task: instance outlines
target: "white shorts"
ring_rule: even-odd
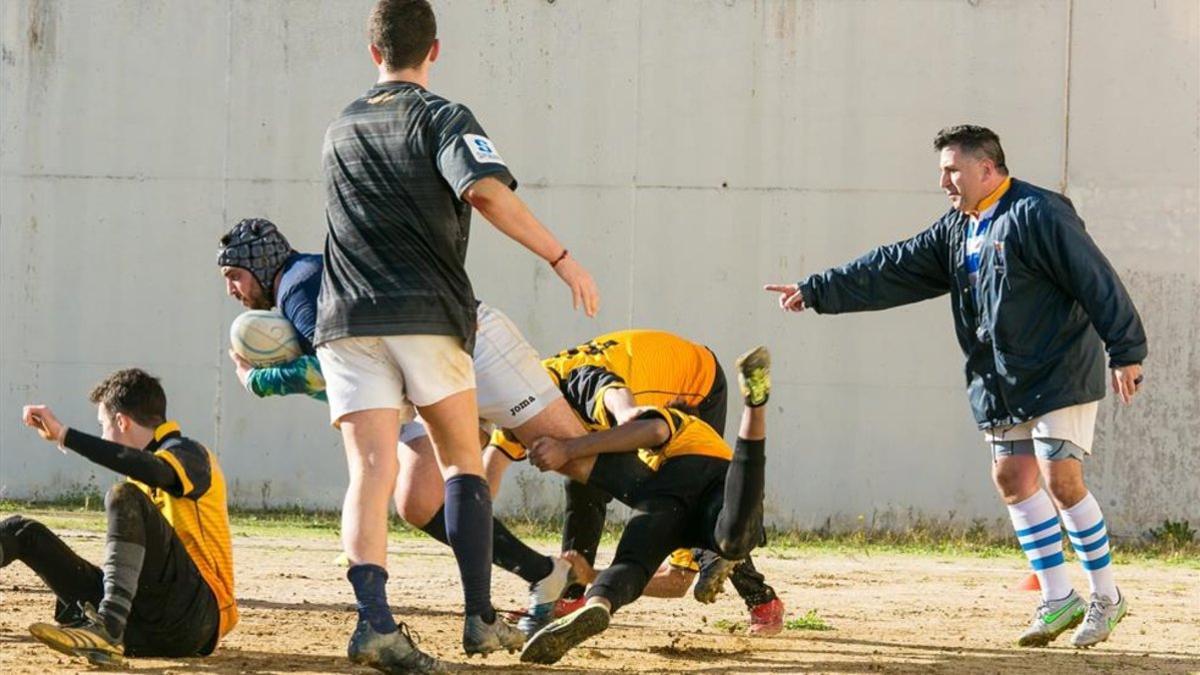
[[[490,431],[491,426],[511,428],[524,424],[562,396],[553,380],[544,368],[537,353],[507,316],[500,311],[480,302],[477,313],[478,326],[473,357],[479,413],[483,428]],[[419,417],[403,427],[400,441],[407,443],[427,434]]]
[[[346,337],[320,345],[316,351],[325,380],[332,424],[336,427],[346,414],[371,409],[396,409],[402,423],[414,419],[414,407],[434,404],[452,395],[476,387],[471,357],[462,349],[462,341],[456,337],[440,335],[397,335],[378,337]]]
[[[1070,441],[1090,455],[1092,447],[1099,402],[1092,402],[1055,410],[1020,424],[1006,427],[998,427],[985,431],[985,438],[989,443],[1007,441],[1054,439]]]

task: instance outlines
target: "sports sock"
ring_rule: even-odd
[[[1090,491],[1079,503],[1062,511],[1062,517],[1072,545],[1088,578],[1092,593],[1105,596],[1114,601],[1118,598],[1111,562],[1110,549],[1106,526],[1099,504]]]
[[[102,567],[104,594],[96,608],[109,635],[119,640],[122,638],[136,593],[146,554],[146,524],[144,508],[149,504],[147,497],[136,488],[127,483],[115,487],[106,494],[105,505],[108,519],[104,561]]]
[[[493,553],[492,560],[493,564],[517,575],[527,582],[534,583],[549,575],[553,569],[553,559],[530,548],[514,535],[497,519],[493,518]],[[446,533],[445,510],[443,505],[428,523],[420,528],[435,539],[448,545],[449,541]]]
[[[96,611],[104,621],[107,633],[118,640],[122,638],[136,592],[146,550],[145,545],[110,539],[106,544],[104,564],[102,565],[104,594]]]
[[[746,557],[761,539],[761,525],[763,494],[765,479],[765,440],[750,440],[739,438],[736,443],[733,455],[726,476],[724,488],[724,502],[717,520],[714,534],[721,556],[730,560],[739,560]]]
[[[381,634],[388,634],[397,630],[397,625],[391,613],[386,597],[386,582],[388,578],[387,570],[377,565],[369,564],[358,564],[350,567],[347,572],[347,578],[353,587],[357,602],[357,609],[359,618],[368,622],[374,631]]]
[[[563,526],[562,551],[574,550],[581,554],[589,564],[594,565],[596,557],[598,545],[602,536],[606,518],[607,505],[611,498],[604,492],[594,487],[567,478],[564,485],[566,499]],[[573,600],[581,598],[586,588],[581,584],[571,584],[563,594],[564,599]]]
[[[1038,578],[1043,600],[1060,600],[1070,594],[1073,589],[1067,574],[1062,552],[1062,537],[1059,517],[1049,496],[1044,490],[1040,489],[1033,495],[1024,501],[1007,506],[1019,542]]]
[[[458,564],[462,581],[467,616],[480,615],[487,624],[496,620],[490,597],[493,530],[492,507],[490,492],[486,480],[480,476],[469,474],[460,474],[446,480],[444,506],[447,535]]]

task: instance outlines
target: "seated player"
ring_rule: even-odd
[[[53,649],[101,665],[120,665],[124,656],[186,657],[210,654],[239,619],[233,592],[233,572],[224,477],[215,456],[202,445],[181,435],[179,424],[166,418],[166,397],[157,379],[136,368],[113,372],[90,393],[90,401],[97,405],[102,439],[62,425],[47,406],[29,405],[23,409],[23,423],[36,429],[41,437],[129,478],[108,490],[105,501],[108,529],[102,567],[82,559],[41,523],[16,514],[0,522],[0,568],[18,559],[32,569],[56,594],[55,624],[35,623],[29,628],[34,637]]]
[[[605,429],[631,420],[647,406],[659,407],[671,406],[693,412],[722,436],[726,425],[726,379],[720,364],[710,349],[668,332],[653,330],[624,330],[603,335],[542,361],[571,405],[590,430]],[[580,552],[590,566],[594,562],[604,523],[608,495],[568,478],[562,550]],[[772,635],[782,631],[784,606],[748,557],[732,571],[729,578],[751,612],[749,631],[752,635]],[[714,602],[726,576],[718,574],[717,555],[699,549],[694,552],[680,550],[671,557],[678,566],[664,570],[664,584],[673,579],[680,588],[675,597],[683,594],[696,576],[694,595],[700,602]],[[583,585],[573,584],[555,609],[555,615],[564,615],[583,605]],[[493,435],[494,444],[513,459],[522,459],[525,451],[502,432]],[[549,620],[538,613],[522,622],[521,629],[531,633]]]
[[[596,459],[588,481],[635,509],[620,538],[612,565],[598,575],[588,592],[586,606],[547,625],[530,638],[521,654],[522,662],[549,664],[557,662],[570,649],[607,628],[612,613],[642,595],[653,573],[674,549],[696,547],[717,551],[719,569],[730,570],[761,541],[763,484],[765,477],[765,407],[769,394],[769,353],[760,346],[738,360],[740,388],[746,401],[736,447],[732,451],[720,436],[700,419],[672,409],[654,409],[625,424],[566,441],[548,438],[538,439],[530,449],[530,460],[540,467],[553,464],[564,465]],[[639,455],[652,455],[659,466],[647,475],[596,475],[602,458]]]
[[[218,261],[228,294],[250,309],[270,309],[275,305],[297,331],[304,354],[292,362],[257,369],[230,351],[241,383],[256,396],[304,394],[324,401],[324,380],[312,344],[323,260],[320,254],[297,253],[274,224],[264,219],[243,219],[221,238]],[[585,432],[540,364],[537,354],[505,314],[481,303],[477,307],[478,328],[473,355],[480,414],[486,422],[513,427],[514,434],[529,441],[546,434],[571,437]],[[407,522],[449,545],[443,505],[443,482],[426,429],[419,419],[403,425],[398,450],[398,478],[393,492],[397,511]],[[560,597],[570,569],[567,562],[533,551],[494,518],[492,556],[495,564],[518,575],[531,585],[531,603],[543,605]],[[495,494],[509,460],[493,448],[485,459],[491,491]]]

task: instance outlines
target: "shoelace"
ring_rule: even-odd
[[[415,648],[420,644],[420,639],[419,634],[412,632],[405,622],[398,622],[397,629]]]
[[[1089,606],[1086,614],[1085,621],[1089,623],[1101,620],[1108,607],[1104,601],[1097,599],[1089,603]]]
[[[100,616],[95,608],[89,603],[83,603],[81,606],[84,616],[90,622],[99,626],[104,626],[103,620]]]

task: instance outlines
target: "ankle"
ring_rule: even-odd
[[[587,607],[596,606],[600,606],[607,612],[611,614],[612,609],[610,601],[600,596],[593,596],[588,598],[586,605]]]

